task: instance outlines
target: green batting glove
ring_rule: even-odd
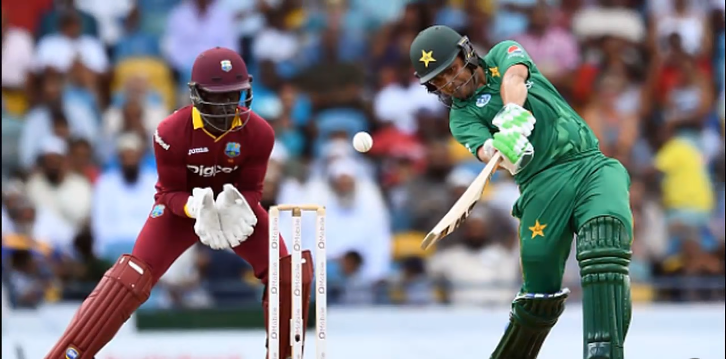
[[[536,120],[531,112],[520,106],[515,104],[508,104],[499,111],[492,121],[494,125],[498,127],[501,132],[518,132],[522,134],[526,137],[529,137],[533,131]]]
[[[534,149],[532,145],[524,134],[517,132],[499,132],[494,134],[489,146],[502,154],[504,158],[504,162],[502,166],[508,169],[512,175],[516,175],[530,162],[534,155]]]

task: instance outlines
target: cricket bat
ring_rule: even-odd
[[[484,189],[499,166],[503,155],[497,151],[484,168],[453,206],[431,231],[427,234],[420,247],[425,250],[427,249],[454,231],[464,222],[483,195]]]

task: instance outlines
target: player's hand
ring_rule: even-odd
[[[218,213],[215,205],[213,192],[211,188],[193,188],[192,195],[187,203],[187,208],[196,220],[194,227],[195,232],[199,237],[201,242],[213,249],[217,250],[230,248],[229,244],[224,236],[220,222]]]
[[[223,234],[230,246],[234,247],[245,241],[254,232],[254,227],[257,223],[257,219],[252,209],[240,192],[232,184],[224,184],[222,192],[218,195],[215,206],[218,212]]]
[[[536,120],[531,112],[520,106],[515,104],[508,104],[501,109],[494,118],[492,122],[499,130],[501,132],[517,132],[521,134],[525,137],[529,137],[533,131]]]
[[[499,132],[494,134],[494,139],[487,140],[484,145],[484,150],[491,159],[494,153],[499,152],[503,155],[503,160],[501,166],[508,170],[512,175],[516,175],[530,162],[534,155],[534,149],[530,142],[523,134],[516,132]]]

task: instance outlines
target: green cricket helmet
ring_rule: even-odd
[[[467,67],[473,72],[469,82],[474,78],[474,71],[478,66],[478,57],[469,39],[449,27],[440,25],[434,25],[420,32],[413,41],[410,47],[410,58],[417,78],[429,91],[437,95],[445,104],[451,105],[451,98],[441,93],[440,89],[449,85],[448,83],[438,88],[429,82],[450,67],[457,57],[461,57],[465,64],[460,71]]]

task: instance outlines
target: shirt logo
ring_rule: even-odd
[[[236,157],[240,155],[240,149],[241,147],[239,143],[233,142],[228,142],[226,145],[224,153],[229,157],[232,158]]]
[[[216,176],[216,174],[220,173],[229,174],[238,169],[238,166],[230,167],[225,167],[217,165],[218,166],[193,165],[187,165],[187,168],[193,173],[198,175],[202,177],[206,177],[207,178]]]
[[[220,61],[221,68],[224,72],[228,72],[232,70],[232,64],[230,60],[224,60]]]
[[[161,204],[159,204],[154,206],[150,214],[150,217],[153,218],[157,218],[163,215],[165,210],[165,206]]]
[[[507,49],[508,57],[508,58],[515,57],[524,57],[524,52],[520,47],[516,45],[512,45]]]
[[[490,101],[491,99],[491,95],[489,94],[482,94],[476,101],[476,106],[479,107],[483,107],[487,105]]]
[[[189,149],[188,154],[189,155],[209,152],[209,149],[206,147],[199,147],[201,148],[197,148]]]

